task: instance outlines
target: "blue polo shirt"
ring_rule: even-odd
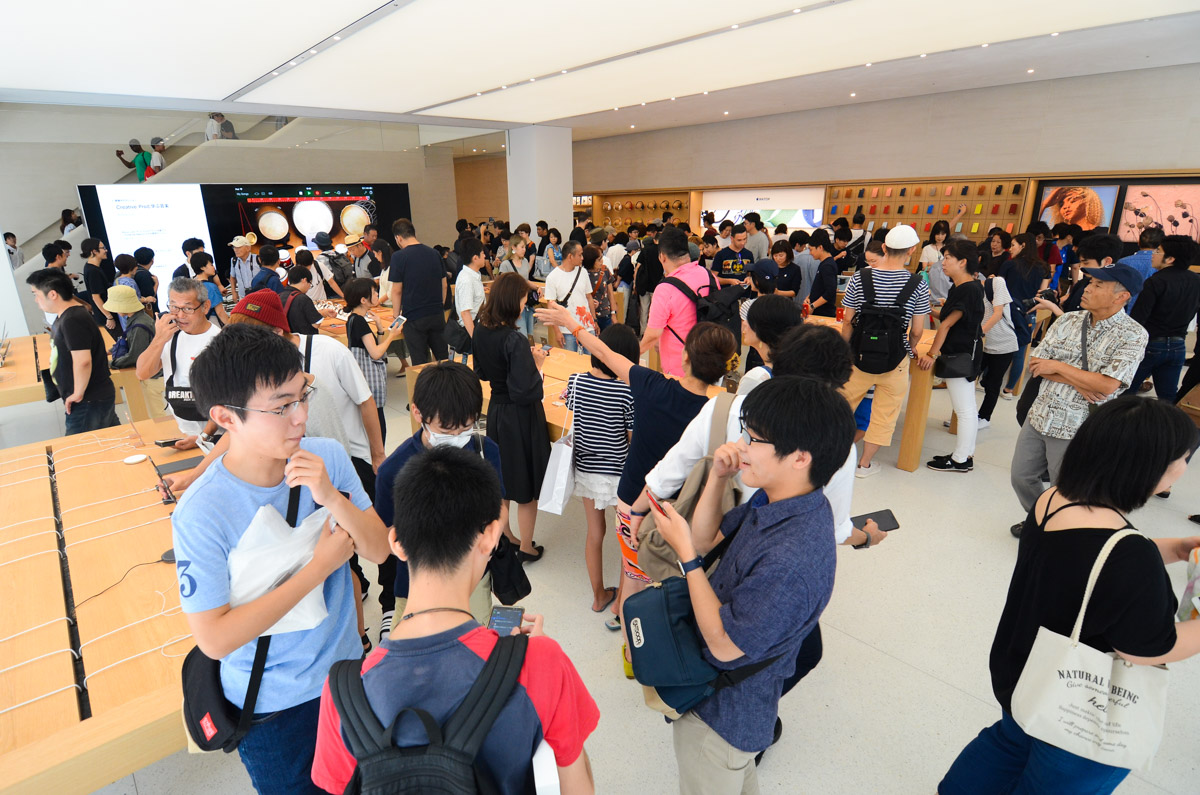
[[[821,489],[772,504],[760,489],[750,501],[729,511],[720,525],[723,536],[741,525],[709,581],[721,603],[720,614],[726,632],[735,645],[744,652],[743,657],[727,662],[719,661],[705,649],[705,658],[718,669],[729,670],[780,655],[775,663],[738,684],[719,691],[693,709],[697,716],[729,743],[742,751],[757,752],[770,746],[783,684],[794,672],[797,654],[804,639],[815,626],[830,598],[834,582],[836,549],[832,511]]]
[[[418,429],[416,433],[400,445],[380,466],[376,474],[376,489],[375,504],[376,512],[387,527],[394,526],[394,491],[396,479],[404,466],[411,458],[427,449],[421,439],[422,429]],[[482,454],[485,460],[493,466],[500,481],[501,498],[505,496],[499,447],[494,441],[480,434],[476,434],[472,442],[466,449],[473,451],[479,451],[475,441],[482,441]],[[407,565],[404,561],[398,561],[395,589],[396,596],[407,597],[409,584],[409,577]]]
[[[283,286],[281,281],[274,269],[263,267],[256,273],[251,282],[250,289],[251,292],[266,288],[270,289],[277,293],[282,292]]]

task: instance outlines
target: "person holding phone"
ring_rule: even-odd
[[[470,610],[471,594],[482,577],[502,531],[500,481],[491,465],[470,450],[439,445],[410,459],[397,479],[394,529],[388,534],[392,552],[408,564],[411,579],[406,612],[362,666],[364,687],[371,707],[384,725],[390,725],[403,708],[418,708],[426,711],[442,726],[470,691],[499,637],[496,631],[478,625]],[[475,760],[478,769],[501,792],[528,792],[534,779],[532,756],[543,740],[554,754],[560,791],[566,795],[588,794],[595,791],[585,742],[598,724],[599,710],[563,648],[544,634],[542,616],[525,613],[517,630],[530,636],[518,682],[519,686],[496,718]],[[327,683],[322,694],[312,781],[330,793],[342,793],[355,772],[356,761],[343,743],[340,719]],[[391,740],[398,748],[426,745],[429,741],[419,721],[395,721]]]

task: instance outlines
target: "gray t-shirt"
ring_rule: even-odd
[[[745,248],[751,252],[755,261],[768,258],[771,245],[769,237],[762,230],[752,235],[748,235],[747,242]]]

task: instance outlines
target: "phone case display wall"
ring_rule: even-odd
[[[635,222],[645,222],[661,219],[664,211],[669,211],[679,218],[688,219],[690,212],[690,193],[686,191],[653,193],[594,195],[592,205],[593,222],[598,226],[611,225],[620,230]]]
[[[927,239],[937,220],[954,221],[949,232],[966,234],[971,240],[982,240],[990,228],[997,226],[1013,235],[1021,230],[1025,201],[1028,194],[1028,179],[1013,178],[1004,180],[932,181],[889,183],[854,183],[831,186],[826,190],[825,223],[844,216],[850,221],[858,211],[865,215],[864,229],[870,234],[881,228],[893,228],[901,223],[913,226],[922,240]],[[966,210],[961,218],[953,220],[963,206]]]

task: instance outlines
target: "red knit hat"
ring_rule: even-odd
[[[276,292],[268,288],[264,288],[247,295],[231,310],[231,314],[241,314],[266,323],[290,334],[290,329],[279,298]]]

